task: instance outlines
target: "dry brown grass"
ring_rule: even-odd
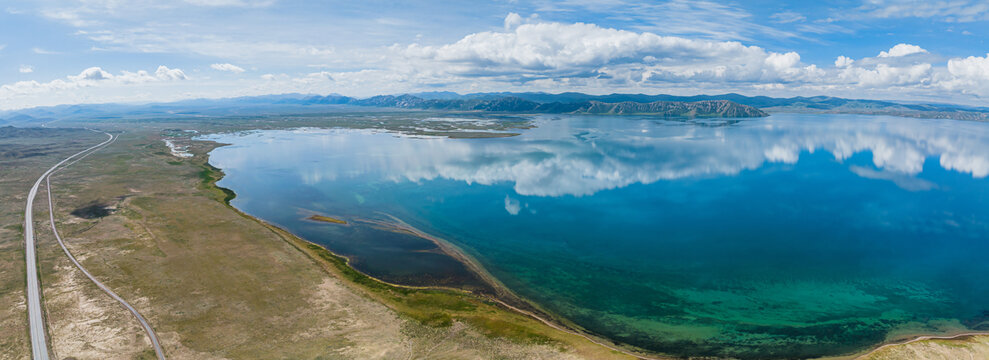
[[[23,359],[29,355],[29,346],[25,298],[24,244],[23,239],[23,214],[27,194],[34,181],[51,165],[80,150],[99,142],[101,135],[86,130],[29,129],[0,128],[0,359]]]
[[[861,360],[891,360],[910,359],[945,360],[989,359],[989,336],[983,335],[967,336],[954,339],[934,339],[914,341],[909,343],[886,347],[862,357]]]

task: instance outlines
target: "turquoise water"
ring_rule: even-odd
[[[420,138],[367,130],[306,129],[211,136],[213,140],[234,144],[214,150],[210,162],[228,174],[219,184],[238,193],[233,205],[351,258],[356,267],[375,276],[408,283],[429,282],[475,286],[480,283],[459,264],[422,239],[363,224],[361,219],[387,219],[385,213],[462,247],[514,292],[596,334],[653,351],[677,355],[731,356],[745,358],[786,358],[844,354],[860,351],[897,335],[989,328],[989,241],[989,123],[841,115],[774,115],[768,118],[738,121],[674,121],[627,117],[546,116],[534,118],[535,127],[511,138],[481,139]],[[303,220],[315,212],[348,220],[346,227]]]

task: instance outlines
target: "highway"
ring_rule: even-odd
[[[89,155],[93,150],[109,144],[115,140],[114,136],[105,133],[109,138],[105,141],[79,152],[61,161],[41,175],[29,192],[25,214],[25,234],[28,308],[30,333],[33,359],[49,359],[49,354],[44,321],[41,304],[41,290],[38,282],[32,210],[37,191],[43,179],[46,183],[49,207],[49,218],[54,235],[65,253],[78,269],[82,271],[90,280],[134,315],[150,339],[158,359],[164,360],[165,358],[157,336],[142,315],[128,303],[95,278],[78,262],[65,245],[58,232],[55,224],[53,202],[51,191],[50,176],[68,161],[77,158],[70,165]]]
[[[37,191],[42,181],[60,166],[70,160],[89,151],[110,143],[113,139],[113,135],[107,134],[108,140],[81,151],[57,163],[40,176],[29,192],[25,212],[25,222],[24,227],[27,282],[27,303],[29,322],[29,330],[33,360],[45,360],[49,359],[45,324],[42,310],[37,261],[35,246],[32,210]]]

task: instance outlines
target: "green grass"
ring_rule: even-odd
[[[426,325],[440,327],[448,326],[457,320],[473,325],[489,336],[495,336],[528,343],[551,343],[555,341],[543,333],[542,329],[534,329],[531,320],[520,315],[499,308],[493,303],[477,296],[452,290],[415,288],[389,284],[361,273],[350,266],[346,259],[331,252],[321,246],[306,242],[304,245],[310,254],[333,266],[335,272],[345,279],[373,293],[375,297],[401,314],[417,320]]]
[[[215,197],[226,205],[230,205],[230,202],[237,196],[232,190],[222,187],[216,185],[216,182],[222,178],[224,174],[221,170],[209,164],[204,162],[201,166],[202,169],[198,172],[198,176],[201,180],[201,184],[206,190],[211,192]]]

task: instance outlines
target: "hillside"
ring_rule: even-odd
[[[761,117],[769,115],[753,107],[726,100],[710,100],[689,102],[675,101],[664,101],[642,102],[626,101],[611,103],[594,100],[588,101],[564,102],[559,101],[542,103],[513,96],[465,99],[426,99],[407,94],[398,96],[385,95],[350,101],[352,105],[365,106],[394,107],[412,109],[525,113],[561,113],[572,114],[653,115],[668,117]]]
[[[382,111],[405,109],[511,113],[647,115],[671,117],[759,117],[774,113],[826,113],[900,116],[905,117],[978,121],[989,121],[989,108],[942,104],[920,104],[873,100],[848,99],[824,96],[780,98],[734,94],[682,96],[669,95],[623,94],[594,95],[572,92],[554,94],[538,92],[508,93],[476,93],[463,95],[450,92],[428,92],[423,93],[396,95],[380,95],[367,98],[355,98],[342,95],[284,94],[215,99],[195,99],[164,103],[138,104],[87,104],[41,107],[0,112],[0,125],[28,126],[32,124],[68,119],[103,119],[122,118],[143,119],[169,117],[234,116],[269,116],[283,114],[312,114],[329,112],[366,111],[362,108],[378,108]]]

